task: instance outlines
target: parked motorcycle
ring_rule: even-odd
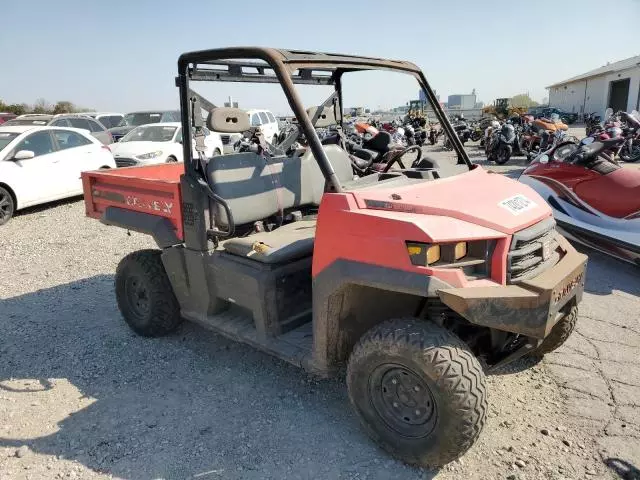
[[[589,113],[585,114],[584,118],[585,126],[585,132],[586,136],[591,136],[595,131],[603,129],[603,126],[601,122],[601,117],[595,113]]]
[[[508,162],[512,155],[516,141],[516,133],[514,125],[508,122],[507,122],[494,130],[488,142],[487,150],[487,159],[490,161],[495,161],[497,164],[502,165]]]
[[[640,113],[634,109],[630,114],[626,112],[621,112],[620,115],[623,121],[627,125],[622,129],[625,137],[625,142],[618,153],[620,159],[626,162],[636,162],[640,160]]]
[[[539,118],[534,120],[523,129],[520,144],[520,150],[526,155],[528,163],[540,152],[546,150],[553,139],[556,132],[566,132],[569,126],[562,122],[558,114],[553,114],[548,118]]]
[[[428,139],[429,137],[429,142],[431,145],[435,145],[438,141],[439,136],[443,134],[442,128],[438,128],[439,124],[435,123],[431,123],[429,128]]]

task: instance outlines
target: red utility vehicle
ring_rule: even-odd
[[[87,214],[105,223],[153,235],[160,249],[132,252],[118,265],[115,282],[117,302],[126,322],[139,334],[149,336],[167,335],[186,318],[320,375],[333,375],[346,363],[349,398],[369,435],[388,451],[409,463],[434,466],[450,462],[464,453],[478,437],[486,419],[487,399],[484,371],[478,358],[493,369],[529,353],[541,355],[562,345],[574,328],[584,283],[586,259],[557,234],[550,209],[531,188],[472,164],[420,69],[410,62],[311,52],[248,47],[183,53],[178,62],[185,164],[136,167],[83,174]],[[456,164],[423,157],[419,168],[391,170],[358,178],[338,134],[336,144],[322,144],[314,127],[342,126],[342,75],[365,70],[389,70],[413,76],[418,81],[459,158]],[[297,120],[298,128],[278,145],[268,145],[257,130],[252,130],[247,113],[235,108],[218,108],[191,88],[196,81],[280,83]],[[205,127],[221,133],[245,133],[251,149],[208,159],[204,157],[202,108],[209,112]],[[322,105],[305,111],[294,84],[333,85],[336,91]],[[304,135],[308,147],[295,150],[297,135]],[[194,137],[199,155],[194,159],[191,146]]]

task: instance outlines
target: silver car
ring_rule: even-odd
[[[83,115],[86,115],[97,120],[104,126],[108,129],[116,127],[121,124],[125,114],[120,113],[108,112],[83,112]]]
[[[49,114],[25,114],[17,117],[3,124],[3,126],[29,125],[40,126],[72,127],[86,130],[90,132],[92,136],[105,145],[113,144],[113,138],[109,131],[98,121],[84,114],[59,114],[55,115]]]

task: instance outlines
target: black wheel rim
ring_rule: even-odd
[[[3,222],[11,216],[13,212],[13,203],[9,193],[4,191],[0,191],[0,222]]]
[[[131,276],[125,281],[125,295],[131,311],[138,317],[142,319],[146,318],[150,310],[150,301],[148,289],[144,283],[137,277]]]
[[[437,420],[437,407],[431,390],[426,382],[412,371],[404,366],[395,364],[383,364],[376,368],[369,377],[369,393],[372,405],[383,422],[391,429],[402,436],[410,438],[420,438],[428,436],[434,430]]]

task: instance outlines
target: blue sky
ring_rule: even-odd
[[[423,68],[432,87],[445,99],[448,94],[469,93],[474,87],[483,102],[528,91],[537,101],[546,96],[545,86],[613,61],[640,54],[640,0],[594,1],[447,1],[406,0],[399,2],[372,0],[265,1],[111,0],[103,1],[73,0],[3,1],[0,34],[2,70],[0,77],[0,100],[32,103],[41,96],[51,102],[68,100],[89,108],[123,112],[146,108],[174,108],[179,104],[173,81],[178,55],[184,51],[238,45],[258,45],[335,52],[411,60]],[[413,81],[392,84],[384,74],[354,80],[345,87],[345,105],[393,106],[418,96]],[[218,84],[201,90],[216,103],[221,103],[229,93],[244,107],[265,107],[284,114],[287,103],[276,85],[255,86]],[[305,96],[306,102],[316,102],[325,92]]]

